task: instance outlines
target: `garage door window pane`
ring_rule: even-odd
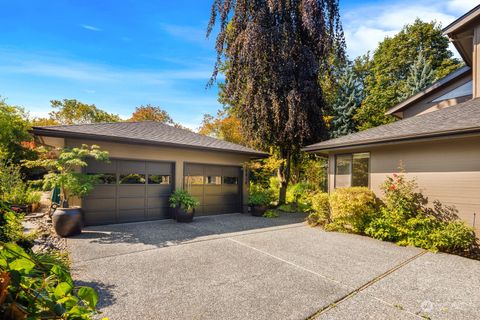
[[[368,187],[369,183],[369,176],[368,178],[369,172],[369,160],[370,156],[369,153],[357,153],[353,155],[352,172],[352,186]]]
[[[238,183],[238,177],[230,177],[226,176],[224,177],[223,178],[223,183],[226,184],[233,185],[237,185]]]
[[[86,173],[89,175],[94,175],[98,176],[97,184],[101,185],[102,184],[116,184],[116,174],[112,173],[102,173],[104,174],[98,173]]]
[[[206,179],[206,184],[211,185],[220,185],[221,183],[221,176],[207,176]]]
[[[203,185],[204,177],[202,176],[186,176],[185,179],[185,183],[188,185]]]
[[[350,187],[351,182],[352,154],[346,155],[337,155],[335,159],[335,188]]]
[[[143,174],[139,174],[133,173],[131,174],[124,174],[120,175],[120,179],[119,183],[122,184],[145,184],[146,182],[145,175]]]
[[[168,175],[148,175],[148,184],[170,184],[170,176]]]

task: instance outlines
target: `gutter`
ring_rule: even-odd
[[[248,155],[255,159],[267,158],[270,154],[263,152],[254,152],[225,149],[213,147],[207,147],[184,144],[169,142],[162,142],[132,138],[124,137],[117,137],[105,135],[84,133],[70,132],[51,130],[44,128],[34,128],[28,131],[32,134],[39,136],[86,139],[114,142],[127,143],[133,143],[145,145],[164,146],[178,148],[183,148],[206,151],[224,152],[238,154]]]

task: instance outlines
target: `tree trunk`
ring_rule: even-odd
[[[290,180],[291,159],[291,155],[289,151],[280,149],[280,157],[283,161],[279,167],[277,171],[277,175],[279,180],[279,200],[277,204],[282,205],[286,203],[286,194],[289,180]]]

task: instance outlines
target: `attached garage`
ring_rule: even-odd
[[[82,144],[96,145],[110,153],[110,163],[90,162],[84,171],[88,174],[102,174],[101,181],[88,196],[73,203],[83,208],[85,225],[96,225],[171,218],[168,198],[175,189],[184,188],[200,201],[200,205],[196,211],[196,215],[209,215],[227,213],[246,212],[248,197],[248,184],[245,165],[249,160],[267,157],[268,154],[235,144],[156,122],[123,122],[114,123],[37,127],[32,128],[32,132],[41,144],[57,148],[82,146]]]

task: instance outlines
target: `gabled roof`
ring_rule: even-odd
[[[185,129],[175,127],[162,123],[150,121],[143,122],[127,122],[105,123],[70,125],[35,127],[30,131],[37,136],[63,137],[72,138],[89,139],[127,143],[134,143],[196,149],[235,153],[246,154],[255,157],[264,157],[269,154],[240,145],[198,134]]]
[[[301,149],[307,151],[327,151],[352,147],[360,147],[386,143],[394,143],[429,138],[427,139],[445,136],[453,136],[459,134],[476,133],[480,133],[480,97],[457,105],[453,107],[397,121],[393,123],[381,126],[311,145]]]
[[[427,95],[435,92],[447,86],[453,82],[471,72],[471,68],[467,66],[463,66],[450,74],[439,80],[430,86],[398,104],[388,110],[385,114],[390,115],[395,113],[400,112],[409,107]]]

